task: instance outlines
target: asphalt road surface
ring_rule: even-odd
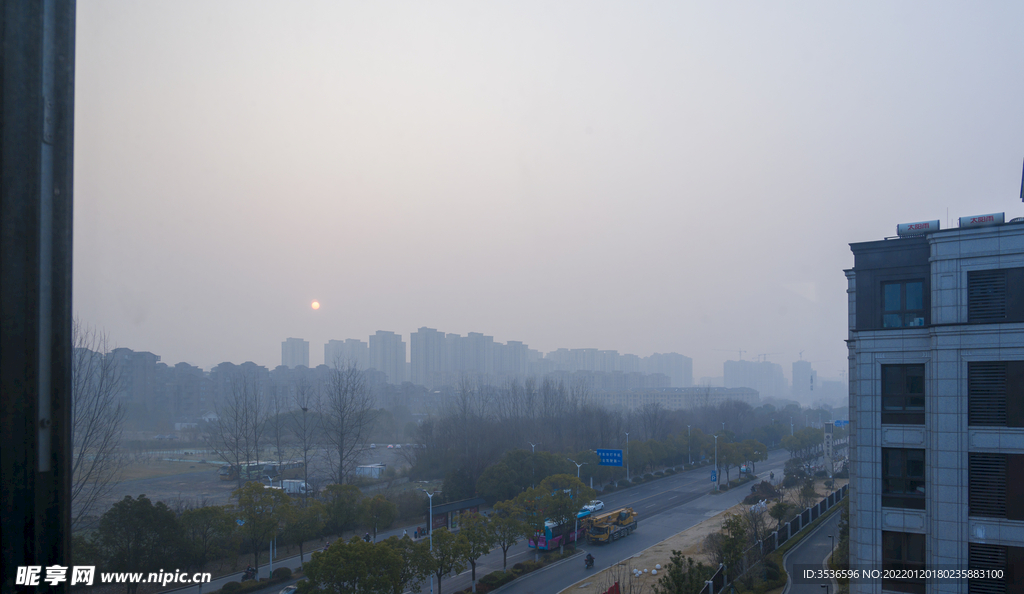
[[[636,554],[739,503],[751,490],[745,485],[728,492],[711,494],[710,466],[667,477],[625,490],[597,496],[605,503],[605,511],[629,506],[639,514],[637,529],[627,537],[606,545],[581,544],[578,555],[566,561],[549,566],[516,579],[502,590],[502,594],[554,594],[596,572],[584,569],[583,556],[588,551],[595,555],[597,572]],[[772,471],[781,478],[785,461],[790,458],[785,449],[770,452],[768,460],[756,464],[757,475],[766,480]],[[502,551],[498,548],[477,561],[477,579],[502,567]],[[448,594],[471,587],[471,576],[468,567],[463,573],[442,580],[442,592],[435,594]],[[508,566],[533,558],[534,551],[523,542],[508,550]],[[239,581],[241,573],[221,578],[203,586],[202,592],[211,592],[229,581]],[[275,560],[274,567],[286,566],[296,570],[299,566],[298,556]],[[378,533],[378,541],[393,535],[402,536],[402,527]],[[200,594],[197,587],[177,589],[175,594]],[[287,585],[279,584],[264,591],[268,594]],[[424,582],[422,592],[431,592],[431,584]],[[265,565],[261,570],[261,576],[266,577],[270,569]]]
[[[622,491],[598,496],[605,504],[606,511],[629,506],[639,514],[637,529],[627,537],[606,545],[581,544],[578,555],[564,562],[552,565],[517,579],[504,587],[501,594],[554,594],[569,586],[594,574],[595,570],[586,570],[582,559],[586,552],[591,552],[596,560],[596,570],[601,570],[628,558],[739,503],[750,492],[749,487],[745,485],[728,492],[711,495],[710,466],[664,478]],[[773,470],[777,477],[781,477],[784,464],[790,455],[784,450],[777,450],[769,454],[769,459],[756,465],[757,475],[766,479]],[[502,568],[502,551],[498,550],[480,559],[477,566],[477,579],[490,572]],[[470,574],[468,570],[455,577],[442,581],[443,594],[447,594],[468,588],[471,584]],[[509,568],[516,562],[533,558],[533,550],[522,543],[509,550]],[[429,587],[425,583],[423,591],[430,592]]]
[[[838,525],[841,518],[841,514],[836,507],[834,512],[817,526],[784,556],[784,567],[791,578],[782,594],[826,594],[826,589],[822,586],[827,586],[828,592],[835,592],[835,582],[829,579],[794,580],[795,572],[807,569],[822,569],[824,560],[831,552],[834,543],[838,542]]]

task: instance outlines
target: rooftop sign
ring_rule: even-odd
[[[897,231],[898,236],[902,237],[911,236],[922,235],[940,230],[940,221],[938,220],[920,222],[899,224]]]
[[[959,225],[961,228],[970,227],[981,227],[986,226],[999,225],[1004,223],[1004,213],[995,213],[990,214],[962,217],[959,220]]]

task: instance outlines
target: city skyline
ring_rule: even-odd
[[[631,353],[679,352],[694,358],[695,377],[718,376],[722,361],[773,353],[786,372],[799,353],[833,378],[845,367],[845,278],[836,272],[853,264],[847,243],[895,235],[896,224],[938,219],[946,230],[961,216],[997,212],[1018,217],[1024,114],[1024,40],[1015,26],[1024,20],[1022,4],[730,5],[523,3],[508,6],[329,3],[139,3],[99,0],[79,5],[76,33],[73,309],[81,321],[106,331],[114,341],[206,367],[225,359],[274,363],[282,339],[298,335],[316,345],[334,338],[425,326],[463,335],[483,328],[498,341],[523,340],[544,353],[565,345]]]

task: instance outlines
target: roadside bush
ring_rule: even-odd
[[[525,566],[522,561],[514,564],[512,569],[514,570],[523,571],[525,570]]]
[[[275,580],[286,580],[292,577],[292,569],[285,567],[281,567],[274,570],[271,577]]]
[[[620,487],[626,487],[630,485],[630,481],[624,478],[618,481],[617,484]]]
[[[663,475],[674,475],[675,473],[674,469],[668,468],[664,470]]]
[[[796,476],[790,475],[786,475],[782,482],[784,488],[790,488],[796,486],[800,483],[800,479]]]
[[[241,583],[233,581],[225,583],[222,587],[221,591],[226,593],[235,591],[241,589],[242,585]]]
[[[665,472],[661,471],[657,471],[653,473],[655,477],[660,478],[664,476]]]
[[[644,481],[649,481],[654,480],[655,476],[651,473],[646,473],[643,477]]]
[[[644,479],[643,478],[642,476],[637,476],[633,477],[632,482],[636,484],[642,483]]]
[[[612,492],[616,490],[616,485],[612,483],[610,483],[603,488],[603,492],[608,493]]]

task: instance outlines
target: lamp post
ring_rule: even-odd
[[[531,482],[535,488],[535,448],[537,445],[541,445],[541,441],[536,444],[528,441],[531,446],[532,450],[531,461]]]
[[[434,493],[427,492],[425,489],[419,489],[428,495],[429,505],[429,516],[428,525],[429,545],[429,549],[432,553],[432,533],[433,529],[432,522],[432,497]],[[431,584],[431,594],[435,593],[434,592],[434,588],[433,579],[432,576],[429,580]]]
[[[578,480],[580,477],[580,469],[582,465],[585,465],[589,463],[578,463],[574,460],[567,458],[567,460],[571,462],[577,466],[577,472],[578,470],[577,476]]]
[[[829,536],[831,543],[830,551],[830,555],[834,553],[834,535],[832,534],[827,535]]]
[[[718,436],[717,433],[714,437],[715,441],[715,465],[716,491],[720,490],[720,483],[719,470],[717,456],[717,440]]]
[[[791,436],[795,435],[794,434],[794,429],[793,418],[791,415]]]
[[[578,524],[579,514],[577,511],[574,527],[573,540],[574,544],[578,537]],[[579,481],[580,475],[580,470],[582,466],[589,463],[578,463],[574,460],[566,458],[571,462],[577,466],[577,477]],[[575,544],[573,545],[575,548]]]
[[[691,431],[691,427],[692,426],[688,425],[688,465],[692,465],[692,455],[691,450],[692,446]]]
[[[626,458],[627,481],[631,480],[630,479],[629,462],[629,432],[625,432],[627,449]]]

